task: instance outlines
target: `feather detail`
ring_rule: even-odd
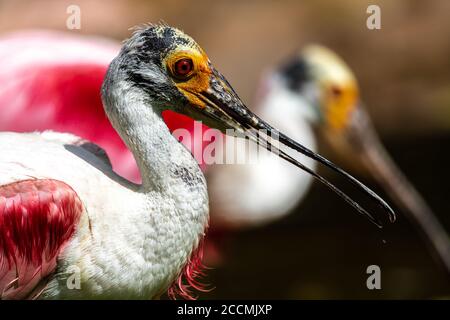
[[[24,180],[1,186],[0,188],[0,298],[22,298],[27,296],[41,280],[55,269],[57,256],[74,233],[83,209],[82,203],[73,189],[66,184],[57,180],[43,179],[41,180]]]
[[[190,258],[181,271],[179,275],[168,290],[167,295],[168,293],[169,298],[175,300],[179,297],[188,300],[195,300],[198,298],[194,294],[193,289],[202,292],[210,292],[214,288],[207,288],[206,284],[200,282],[198,279],[206,276],[205,270],[209,268],[203,264],[204,238],[201,238],[198,245],[193,251]]]

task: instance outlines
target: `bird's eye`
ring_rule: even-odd
[[[190,75],[193,69],[193,62],[191,59],[187,58],[183,58],[175,62],[173,70],[175,76],[182,78],[184,78]]]
[[[338,98],[342,96],[342,92],[343,93],[341,88],[336,86],[332,86],[334,87],[331,87],[331,93],[334,98]]]

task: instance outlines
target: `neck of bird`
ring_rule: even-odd
[[[94,252],[101,252],[90,264],[89,274],[96,279],[97,288],[106,288],[103,294],[121,297],[124,293],[127,297],[154,297],[167,289],[185,265],[204,233],[208,217],[208,202],[205,181],[197,163],[186,148],[172,136],[162,118],[162,110],[141,88],[128,82],[125,75],[120,74],[120,65],[113,61],[102,88],[102,97],[105,110],[112,124],[136,159],[142,178],[142,185],[138,186],[131,183],[121,183],[117,193],[111,191],[112,203],[117,202],[105,216],[95,227],[102,236],[101,250],[97,248],[100,244],[94,239],[87,244],[92,246]],[[108,272],[99,273],[100,268],[111,261],[118,261],[126,267],[128,276],[124,278],[120,273],[123,268],[108,268]],[[67,260],[68,265],[83,258],[74,253],[73,257]],[[64,286],[62,295],[76,295],[77,290],[66,290]],[[111,279],[118,279],[116,285],[110,286]]]
[[[157,107],[151,100],[147,100],[145,93],[140,89],[124,83],[115,88],[109,99],[105,99],[105,108],[113,125],[134,156],[140,171],[142,182],[141,188],[143,192],[159,191],[164,192],[178,184],[185,184],[189,178],[196,177],[201,174],[198,164],[187,149],[172,136],[162,117],[162,109]],[[191,184],[196,182],[191,180]]]

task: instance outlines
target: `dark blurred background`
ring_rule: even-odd
[[[183,30],[196,39],[219,69],[224,73],[247,104],[251,107],[262,71],[288,57],[304,44],[312,42],[326,45],[343,57],[353,70],[359,81],[363,98],[386,147],[401,168],[427,200],[448,230],[450,226],[450,209],[448,184],[450,173],[450,96],[450,0],[356,1],[352,0],[326,1],[240,1],[234,0],[198,1],[176,0],[163,1],[133,0],[87,1],[42,0],[36,1],[0,0],[0,33],[21,29],[40,28],[66,30],[67,6],[75,4],[81,7],[81,30],[70,31],[78,34],[99,35],[122,40],[130,35],[129,28],[140,23],[164,21]],[[298,210],[285,219],[268,226],[240,232],[228,237],[221,243],[222,261],[210,271],[208,281],[217,288],[210,293],[201,294],[201,298],[358,298],[450,298],[450,281],[442,267],[434,261],[415,229],[400,214],[398,222],[380,231],[325,188],[315,184]],[[381,290],[367,290],[366,285],[366,267],[372,264],[381,266]],[[382,30],[368,30],[366,26],[368,4],[378,4],[381,8]],[[331,180],[339,185],[338,177],[330,176]],[[325,148],[321,152],[333,158]]]

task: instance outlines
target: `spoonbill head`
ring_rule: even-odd
[[[317,45],[311,45],[306,47],[296,56],[283,65],[275,74],[274,78],[282,83],[282,90],[291,97],[292,101],[298,101],[298,106],[303,109],[302,113],[305,115],[306,123],[328,142],[334,152],[350,162],[352,167],[361,169],[381,185],[403,211],[405,215],[424,237],[434,255],[450,273],[450,242],[445,230],[420,194],[396,165],[382,144],[376,132],[360,96],[359,87],[353,72],[339,56],[327,48]],[[271,90],[269,85],[269,96],[278,94],[280,84],[274,84]]]
[[[141,178],[133,156],[111,125],[104,111],[100,91],[103,80],[110,63],[119,52],[121,47],[120,42],[96,36],[82,36],[71,33],[46,30],[23,30],[5,34],[0,37],[0,131],[28,132],[50,130],[74,134],[97,144],[106,151],[115,172],[136,183],[141,183]],[[189,132],[194,130],[193,120],[185,116],[168,111],[162,116],[171,131],[183,128]],[[198,139],[192,139],[192,146],[183,141],[186,146],[193,150]]]

